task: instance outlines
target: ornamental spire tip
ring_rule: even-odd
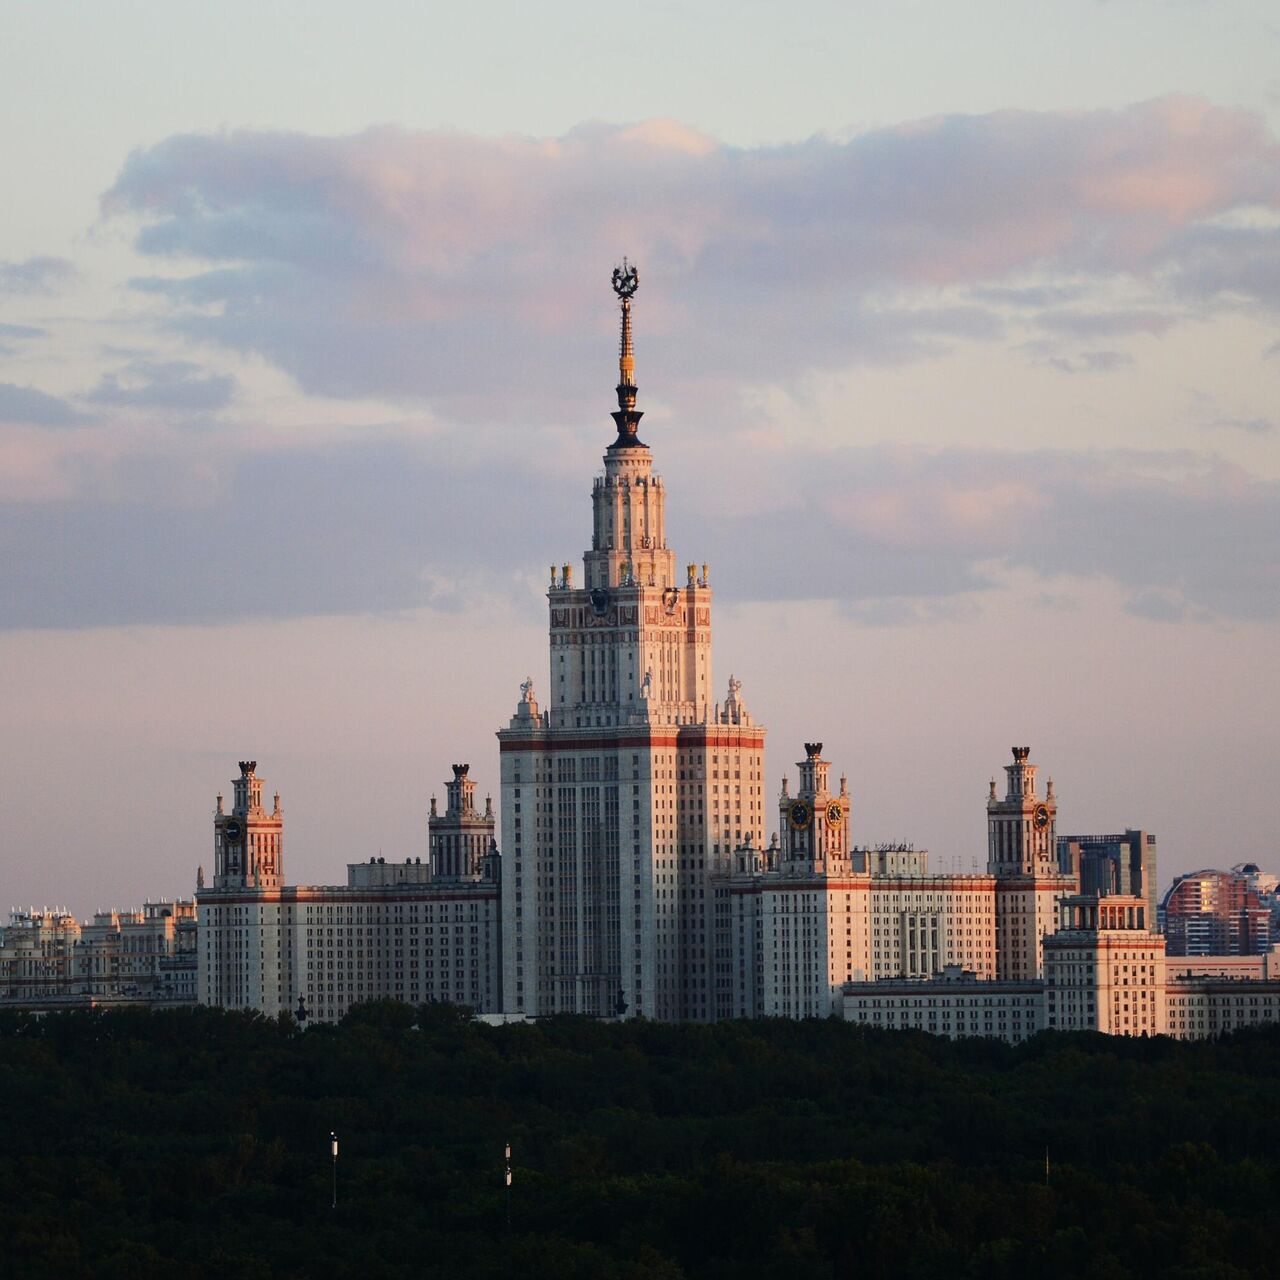
[[[621,315],[621,330],[619,368],[619,383],[616,389],[619,408],[612,415],[618,430],[618,436],[610,448],[646,448],[638,438],[637,431],[642,412],[636,409],[637,388],[636,384],[631,322],[631,300],[637,291],[639,278],[637,268],[624,257],[622,265],[614,268],[611,279],[613,289],[620,301]]]

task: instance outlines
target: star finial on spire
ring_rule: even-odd
[[[618,429],[618,435],[611,448],[646,448],[637,436],[638,423],[643,414],[635,408],[638,389],[636,384],[631,322],[631,300],[638,287],[638,269],[624,257],[622,265],[614,268],[612,275],[612,287],[620,301],[621,313],[621,331],[619,369],[619,383],[616,389],[619,408],[612,415]]]

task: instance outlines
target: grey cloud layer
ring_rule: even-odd
[[[131,156],[103,204],[109,214],[141,217],[138,245],[146,255],[200,263],[184,275],[137,282],[172,299],[174,324],[197,337],[264,354],[320,394],[420,396],[457,418],[516,408],[552,419],[579,394],[554,373],[569,366],[599,293],[601,268],[627,249],[660,284],[646,318],[646,347],[669,373],[695,380],[705,371],[767,383],[826,366],[909,357],[956,336],[990,338],[1003,332],[1000,308],[1049,307],[1038,323],[1071,338],[1160,331],[1173,320],[1153,307],[1113,313],[1061,304],[1088,298],[1085,282],[1122,274],[1177,293],[1183,307],[1229,295],[1280,305],[1280,231],[1226,231],[1211,220],[1247,207],[1280,208],[1280,148],[1257,116],[1173,97],[1116,111],[943,117],[838,140],[820,137],[789,146],[737,150],[670,123],[582,127],[554,141],[379,129],[341,139],[249,132],[173,138]],[[938,309],[929,294],[950,285],[969,285],[975,306]],[[1018,287],[1028,272],[1060,280]]]
[[[67,259],[49,256],[38,256],[19,261],[0,261],[0,293],[33,294],[51,294],[76,276],[75,266]]]
[[[340,448],[241,449],[169,438],[152,453],[73,459],[42,501],[0,508],[0,626],[41,626],[451,607],[469,592],[577,555],[588,523],[583,482],[606,438],[592,439],[571,477],[541,463],[542,441],[561,463],[580,444],[559,426],[602,404],[599,354],[613,317],[601,299],[604,271],[625,249],[644,270],[640,382],[651,359],[676,422],[706,384],[732,392],[862,360],[898,360],[1021,328],[1024,353],[1070,373],[1109,378],[1130,365],[1124,340],[1152,341],[1181,317],[1218,305],[1280,306],[1280,244],[1274,231],[1224,229],[1222,216],[1261,205],[1280,209],[1280,150],[1256,116],[1175,98],[1115,111],[943,118],[857,136],[751,150],[732,149],[669,123],[584,127],[554,141],[379,130],[346,139],[255,133],[176,137],[132,156],[103,202],[108,215],[139,219],[139,247],[166,267],[136,286],[169,300],[169,324],[190,336],[266,357],[314,393],[429,404],[437,431],[429,447],[380,438]],[[1160,619],[1280,617],[1280,488],[1199,457],[878,449],[737,456],[735,491],[770,495],[767,514],[708,513],[705,479],[658,435],[654,442],[672,483],[672,528],[680,553],[711,561],[727,598],[833,598],[868,623],[957,616],[1002,568],[1103,578],[1120,585],[1133,612]],[[55,428],[95,419],[100,436],[134,415],[149,423],[211,422],[237,394],[233,378],[131,351],[76,404],[13,383],[0,385],[0,421]],[[701,434],[731,444],[737,407],[729,393]],[[1128,286],[1123,307],[1107,301],[1118,278]]]
[[[678,554],[710,561],[722,600],[834,598],[863,620],[883,622],[949,616],[970,607],[965,596],[992,584],[993,567],[1104,578],[1121,585],[1133,611],[1157,618],[1280,617],[1280,484],[1260,482],[1201,457],[879,449],[849,450],[772,465],[752,482],[795,496],[766,515],[699,514],[697,476],[674,461],[669,466],[672,533]],[[0,506],[0,626],[57,626],[378,611],[430,606],[448,609],[493,589],[509,595],[517,575],[541,574],[545,564],[579,555],[589,523],[589,490],[582,478],[534,474],[526,464],[475,466],[461,438],[424,446],[385,442],[303,453],[268,454],[230,464],[195,505],[170,501],[174,483],[158,472],[146,487],[155,499]]]
[[[118,372],[106,374],[84,398],[96,405],[137,408],[175,409],[196,412],[210,412],[225,408],[231,400],[235,390],[235,380],[228,374],[205,374],[198,365],[185,361],[159,361],[136,358]]]
[[[0,423],[14,423],[48,427],[63,427],[76,425],[85,421],[87,417],[67,401],[32,387],[0,382]]]

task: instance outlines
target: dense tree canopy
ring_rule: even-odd
[[[1018,1047],[813,1021],[729,1022],[707,1027],[560,1019],[490,1029],[447,1007],[379,1003],[356,1008],[340,1026],[299,1029],[290,1021],[204,1009],[0,1016],[0,1273],[23,1276],[232,1279],[271,1276],[624,1278],[909,1277],[1253,1277],[1274,1271],[1280,1217],[1280,1122],[1276,1115],[1280,1027],[1201,1045],[1046,1034]],[[338,1208],[332,1210],[328,1134],[339,1133]],[[515,1174],[509,1205],[502,1185],[503,1144],[511,1141]]]

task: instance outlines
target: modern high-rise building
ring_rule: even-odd
[[[1064,874],[1078,876],[1082,893],[1101,896],[1118,895],[1136,895],[1147,899],[1147,920],[1154,922],[1158,917],[1157,870],[1157,844],[1155,835],[1141,830],[1126,829],[1123,833],[1095,835],[1066,835],[1057,837],[1057,850],[1060,869]]]
[[[1269,951],[1273,941],[1272,912],[1256,886],[1256,874],[1239,870],[1226,871],[1205,869],[1177,877],[1165,894],[1160,907],[1169,956],[1242,955],[1261,954]]]

